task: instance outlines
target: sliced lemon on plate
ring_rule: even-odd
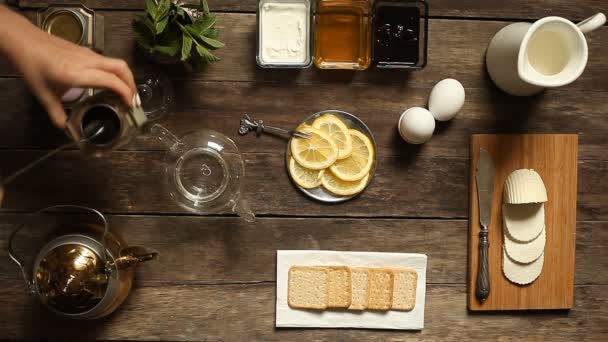
[[[369,178],[369,174],[365,175],[361,180],[351,182],[349,181],[344,181],[338,178],[331,172],[324,172],[321,177],[321,182],[324,188],[333,193],[337,195],[344,196],[349,196],[357,194],[363,191],[367,184]]]
[[[352,138],[348,131],[349,130],[345,123],[342,120],[335,116],[330,114],[325,114],[315,119],[312,126],[326,133],[334,140],[337,145],[339,150],[338,155],[338,159],[343,159],[349,157],[352,151]]]
[[[313,170],[321,170],[326,168],[333,164],[337,159],[338,155],[338,146],[328,134],[311,126],[303,125],[297,128],[298,130],[309,133],[310,137],[306,139],[294,137],[291,139],[290,146],[291,153],[296,162],[305,168]]]
[[[313,170],[305,168],[300,165],[296,162],[294,158],[290,158],[289,163],[289,172],[294,182],[303,188],[308,189],[319,187],[321,184],[321,178],[325,170]]]
[[[356,181],[361,179],[368,175],[373,165],[375,156],[375,152],[372,141],[364,134],[357,130],[351,129],[349,131],[352,141],[352,154],[346,159],[337,160],[330,168],[330,169],[336,177],[344,181]]]

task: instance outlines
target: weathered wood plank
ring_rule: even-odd
[[[431,284],[465,284],[467,271],[467,221],[463,220],[315,219],[288,219],[270,218],[260,219],[252,226],[233,218],[214,218],[151,216],[118,216],[110,215],[111,229],[131,245],[141,245],[159,252],[159,259],[144,265],[138,269],[137,280],[142,286],[170,282],[186,284],[210,284],[276,281],[276,250],[283,249],[291,250],[305,249],[422,253],[428,255],[427,282]],[[608,273],[601,271],[608,267],[608,257],[603,246],[608,245],[608,222],[579,222],[577,229],[576,269],[575,284],[596,285],[608,285]],[[19,255],[32,255],[37,247],[33,247],[43,233],[42,228],[36,230],[28,228],[19,233],[14,244]],[[1,214],[0,219],[0,245],[6,246],[8,237],[15,225],[26,218],[26,214]],[[2,248],[0,252],[0,281],[20,279],[21,275]]]
[[[585,0],[574,2],[555,0],[543,1],[542,5],[524,0],[514,0],[507,2],[503,2],[476,0],[455,1],[451,0],[435,0],[430,2],[430,16],[439,16],[469,17],[486,18],[518,18],[533,19],[551,15],[562,16],[572,20],[581,20],[595,13],[606,9],[602,0]],[[256,11],[257,0],[210,0],[209,4],[212,10],[219,11],[252,12]],[[135,0],[83,0],[82,2],[91,8],[100,9],[144,9],[143,1]],[[47,6],[48,0],[18,0],[20,6],[26,8],[39,8]],[[56,3],[74,3],[70,0],[52,0]]]
[[[400,341],[406,338],[410,340],[490,340],[513,339],[580,340],[603,340],[608,332],[608,293],[605,286],[576,287],[575,306],[570,312],[559,311],[535,312],[501,312],[497,314],[469,314],[464,304],[466,295],[465,286],[427,286],[425,328],[418,332],[347,329],[275,329],[275,283],[239,285],[171,287],[148,287],[136,288],[123,307],[114,314],[100,321],[75,323],[60,319],[41,309],[39,304],[28,298],[21,283],[11,281],[0,288],[0,299],[3,304],[0,311],[4,321],[0,328],[0,336],[11,338],[99,339],[118,340],[130,339],[143,340],[270,341],[301,340],[367,340]]]
[[[426,88],[408,88],[401,86],[377,84],[372,87],[358,84],[336,87],[330,84],[288,84],[280,87],[270,83],[260,83],[188,81],[175,81],[176,108],[162,123],[179,136],[197,129],[207,128],[219,131],[234,139],[244,152],[283,152],[286,140],[269,136],[258,138],[253,134],[243,137],[236,134],[240,118],[244,112],[264,120],[268,124],[291,129],[307,116],[323,109],[338,108],[355,114],[368,124],[373,132],[378,145],[378,154],[385,156],[406,156],[415,153],[420,157],[442,156],[468,158],[469,136],[476,133],[580,133],[580,159],[608,160],[605,138],[608,134],[608,117],[605,112],[605,104],[608,100],[608,92],[591,92],[562,90],[548,92],[542,96],[518,101],[491,88],[468,89],[465,107],[452,122],[438,124],[436,134],[430,142],[419,148],[408,146],[399,137],[395,126],[402,111],[411,106],[425,106],[430,90]],[[66,141],[65,135],[52,126],[43,111],[28,93],[20,79],[0,79],[0,92],[6,95],[0,99],[0,108],[4,108],[0,121],[0,148],[7,149],[51,148]],[[161,147],[155,140],[142,138],[125,148],[129,150],[157,150]]]
[[[217,81],[235,81],[280,82],[281,85],[299,83],[329,84],[336,88],[351,84],[364,84],[374,86],[391,84],[404,92],[412,87],[431,87],[439,80],[449,77],[458,79],[468,88],[482,88],[493,87],[485,70],[485,49],[491,38],[495,33],[508,23],[498,22],[459,20],[431,20],[429,27],[429,65],[421,72],[391,71],[384,71],[374,68],[360,72],[310,69],[300,70],[271,70],[258,68],[255,61],[256,41],[256,31],[255,14],[229,14],[223,13],[218,15],[218,26],[221,30],[221,39],[228,45],[216,53],[222,60],[197,73],[185,71],[181,66],[155,66],[136,49],[131,30],[131,21],[135,12],[107,12],[105,22],[105,55],[126,59],[136,69],[151,68],[167,70],[173,77],[183,79],[199,79]],[[608,46],[602,43],[608,38],[608,27],[604,27],[588,35],[589,53],[589,64],[583,75],[574,83],[562,89],[566,90],[581,89],[587,91],[608,91],[608,61],[601,57],[608,55]],[[0,67],[0,75],[15,75],[4,63],[4,67]],[[33,12],[27,12],[28,16],[33,17]]]
[[[324,205],[307,199],[292,186],[285,171],[283,151],[272,154],[246,154],[245,193],[257,215],[331,215],[381,216],[466,217],[467,160],[461,159],[417,159],[413,156],[402,158],[380,157],[375,178],[367,190],[359,197],[343,205]],[[183,209],[173,203],[163,186],[164,175],[163,152],[115,152],[108,159],[86,158],[75,150],[57,155],[52,162],[45,163],[16,180],[6,192],[4,208],[29,210],[61,202],[88,205],[105,211],[149,213],[184,213]],[[0,155],[2,171],[9,175],[14,169],[39,155],[30,151],[2,151]]]
[[[307,199],[292,186],[285,171],[283,151],[275,154],[245,153],[246,171],[245,194],[257,214],[270,215],[308,216],[313,215],[333,216],[466,218],[468,205],[468,160],[459,158],[417,157],[414,153],[401,157],[379,157],[376,175],[367,190],[354,200],[338,205],[326,205]],[[163,187],[164,171],[162,152],[115,152],[108,159],[86,158],[76,151],[62,153],[16,180],[7,191],[4,208],[15,210],[31,210],[59,203],[77,203],[94,207],[106,211],[125,213],[184,213],[183,209],[174,204]],[[604,182],[608,161],[584,161],[579,163],[578,220],[608,220],[608,210],[604,204],[608,195],[608,184]],[[1,151],[0,156],[0,167],[6,175],[37,157],[39,153],[28,151]]]

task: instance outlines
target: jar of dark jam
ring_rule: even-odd
[[[373,15],[373,58],[377,68],[393,68],[422,69],[427,63],[428,4],[423,0],[375,0]]]

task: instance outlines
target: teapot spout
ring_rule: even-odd
[[[155,252],[149,252],[142,247],[135,246],[133,247],[127,247],[121,250],[120,255],[114,262],[109,265],[109,267],[115,266],[120,269],[126,269],[138,266],[141,263],[152,260],[156,260],[159,254]]]

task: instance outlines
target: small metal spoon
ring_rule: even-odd
[[[66,149],[77,145],[84,142],[90,141],[98,137],[105,131],[105,127],[103,123],[99,121],[95,121],[83,128],[83,137],[78,141],[68,143],[57,148],[49,152],[33,162],[24,167],[2,180],[0,185],[3,187],[7,186],[9,184],[22,174],[28,171],[43,161],[49,158],[59,152]]]
[[[296,130],[288,130],[276,127],[266,126],[262,120],[255,121],[246,113],[240,122],[239,133],[241,135],[246,135],[250,131],[255,131],[258,137],[264,132],[285,137],[289,138],[294,137],[305,139],[311,138],[309,133]]]

